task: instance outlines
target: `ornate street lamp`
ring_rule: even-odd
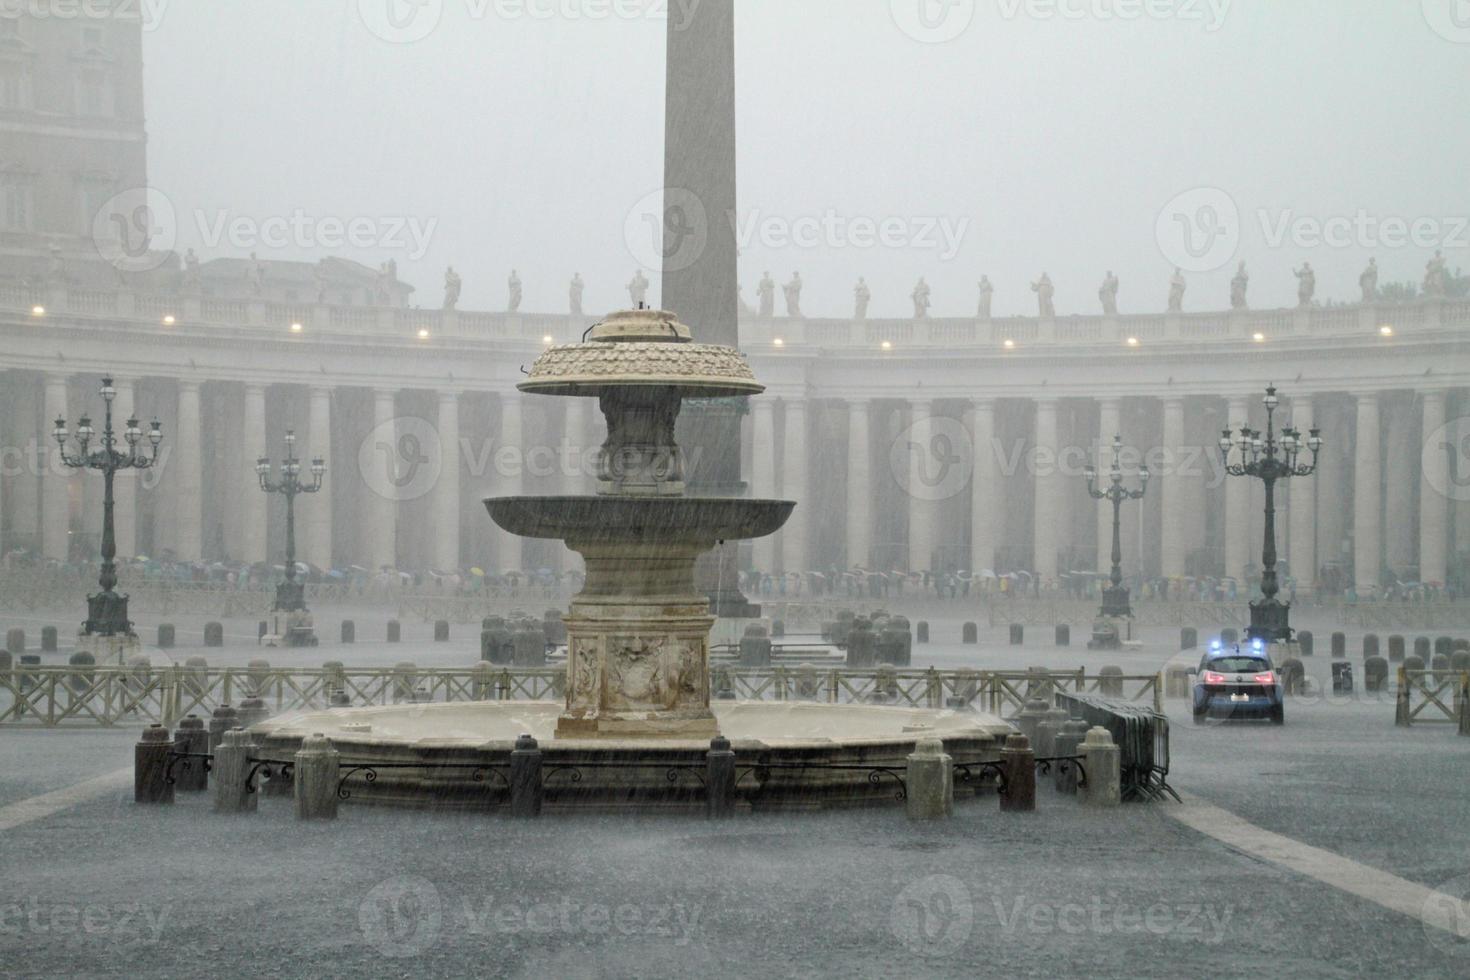
[[[311,494],[321,491],[326,465],[320,454],[310,462],[311,482],[301,482],[301,462],[295,455],[296,436],[293,430],[288,430],[285,437],[286,454],[281,463],[279,481],[273,481],[271,463],[267,456],[258,458],[255,468],[261,489],[267,493],[279,493],[285,497],[287,505],[285,580],[277,585],[274,611],[288,613],[305,612],[304,583],[298,581],[296,575],[294,501],[298,494]]]
[[[1318,454],[1324,443],[1319,430],[1313,427],[1305,439],[1298,430],[1284,427],[1278,441],[1274,428],[1274,412],[1279,403],[1276,387],[1268,386],[1264,400],[1267,413],[1267,428],[1263,439],[1261,432],[1242,426],[1238,433],[1226,428],[1218,442],[1228,475],[1259,478],[1265,483],[1265,517],[1262,562],[1261,598],[1250,602],[1251,623],[1247,630],[1247,639],[1286,643],[1292,640],[1292,630],[1289,625],[1289,604],[1276,598],[1279,590],[1276,566],[1274,486],[1278,480],[1308,476],[1315,471]],[[1312,453],[1311,463],[1299,462],[1300,452],[1305,448]],[[1232,449],[1238,453],[1238,463],[1231,463]]]
[[[114,591],[117,582],[114,519],[114,476],[120,470],[150,468],[156,464],[162,436],[160,422],[154,419],[146,436],[152,452],[145,456],[140,448],[145,437],[135,417],[128,419],[122,434],[127,447],[126,452],[118,451],[111,406],[117,394],[111,377],[102,378],[100,391],[105,403],[104,423],[99,447],[92,449],[92,440],[97,434],[88,415],[81,416],[75,434],[76,453],[67,453],[67,442],[73,438],[63,417],[56,420],[53,435],[60,448],[60,460],[69,468],[99,470],[104,476],[104,508],[101,551],[100,593],[88,596],[88,618],[84,625],[84,636],[132,637],[132,623],[128,617],[128,596]]]
[[[1110,585],[1104,588],[1100,615],[1105,618],[1123,618],[1131,616],[1129,590],[1122,584],[1120,515],[1121,505],[1125,500],[1137,500],[1144,497],[1151,474],[1145,465],[1139,472],[1140,487],[1135,491],[1124,487],[1120,460],[1122,448],[1121,436],[1115,435],[1112,446],[1112,461],[1108,476],[1108,485],[1102,489],[1097,488],[1097,471],[1089,464],[1085,471],[1090,496],[1094,499],[1111,501],[1113,510]]]

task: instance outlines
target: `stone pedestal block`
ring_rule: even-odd
[[[1105,728],[1095,727],[1087,732],[1080,749],[1080,754],[1084,757],[1085,787],[1084,804],[1091,806],[1117,806],[1121,801],[1121,751]]]
[[[246,780],[250,770],[249,758],[254,749],[247,733],[240,729],[232,729],[224,734],[221,743],[214,753],[213,770],[213,799],[215,812],[224,813],[254,812],[258,807],[257,794],[247,791]]]
[[[202,719],[192,713],[179,722],[174,739],[174,752],[181,754],[209,754],[209,734]],[[183,759],[176,762],[172,771],[175,779],[175,790],[182,792],[205,792],[208,786],[207,759]]]
[[[916,742],[915,751],[906,758],[906,809],[909,820],[927,820],[948,818],[952,815],[954,798],[952,757],[945,753],[942,741],[938,739],[923,739]]]
[[[1000,808],[1004,811],[1034,811],[1036,802],[1035,754],[1027,737],[1022,734],[1009,735],[1001,754],[1001,763],[1005,772],[1005,785],[1000,797]]]
[[[160,725],[154,724],[145,729],[140,740],[135,746],[135,802],[145,804],[170,804],[174,802],[174,786],[168,779],[169,756],[173,750],[173,743],[167,729]]]
[[[340,780],[340,755],[324,735],[319,733],[306,737],[294,757],[294,794],[296,817],[302,820],[330,820],[336,818],[338,809],[338,784]]]

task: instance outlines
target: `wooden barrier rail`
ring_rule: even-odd
[[[27,727],[173,725],[188,714],[207,716],[220,706],[258,697],[270,714],[325,708],[344,698],[353,706],[500,700],[560,700],[564,695],[564,668],[506,668],[482,664],[465,668],[278,668],[169,666],[156,668],[102,667],[20,667],[0,672],[0,725]],[[776,666],[768,670],[716,666],[711,669],[712,698],[720,700],[822,701],[828,703],[873,703],[938,709],[959,704],[1002,716],[1017,713],[1031,697],[1049,699],[1057,691],[1088,693],[1108,688],[1127,700],[1150,703],[1161,711],[1162,684],[1159,675],[1090,675],[1083,671],[1015,671],[812,668]]]
[[[1409,727],[1415,724],[1455,724],[1459,734],[1470,736],[1470,672],[1457,672],[1442,670],[1412,670],[1400,668],[1398,672],[1398,683],[1396,699],[1395,724],[1400,727]]]

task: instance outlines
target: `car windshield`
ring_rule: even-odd
[[[1258,673],[1270,670],[1269,664],[1265,660],[1246,656],[1227,656],[1211,660],[1206,665],[1206,669],[1219,672],[1236,673]]]

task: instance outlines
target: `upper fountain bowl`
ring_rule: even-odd
[[[684,398],[715,398],[751,395],[764,391],[745,359],[736,349],[724,346],[692,343],[690,329],[668,311],[642,309],[615,312],[591,328],[584,343],[550,346],[534,363],[526,380],[516,386],[523,392],[553,395],[593,397],[610,390],[624,390],[634,387],[658,387]]]

